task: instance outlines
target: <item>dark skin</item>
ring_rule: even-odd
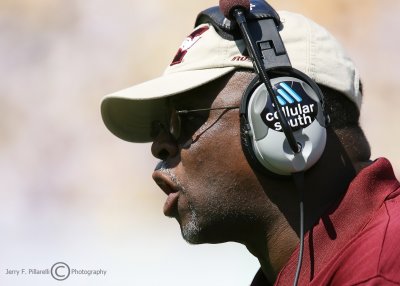
[[[152,154],[163,162],[153,174],[153,178],[167,194],[173,193],[177,199],[166,211],[167,215],[175,217],[179,222],[184,238],[191,243],[218,243],[232,241],[244,244],[252,254],[258,258],[262,269],[268,280],[273,283],[282,267],[286,264],[299,242],[298,192],[291,178],[277,178],[254,170],[247,160],[242,150],[240,134],[239,109],[231,110],[215,110],[188,118],[182,118],[182,127],[181,136],[176,140],[164,129],[153,139]],[[369,155],[359,150],[369,150],[368,144],[363,136],[350,130],[335,130],[327,128],[327,144],[323,155],[316,165],[305,173],[305,226],[307,231],[323,215],[330,206],[340,201],[350,182],[361,169],[369,164]],[[236,72],[216,81],[181,95],[174,97],[172,104],[176,110],[228,106],[239,106],[243,92],[255,75],[247,72]]]

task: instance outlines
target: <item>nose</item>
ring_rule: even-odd
[[[167,158],[176,156],[178,152],[178,147],[176,141],[169,132],[167,132],[164,130],[157,135],[152,144],[151,149],[153,156],[161,160],[166,160]]]

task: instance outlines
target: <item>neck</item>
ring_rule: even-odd
[[[276,229],[274,234],[265,236],[264,238],[256,242],[252,243],[246,245],[247,249],[258,259],[262,270],[269,282],[273,284],[277,277],[280,271],[288,261],[290,257],[295,250],[299,242],[299,239],[295,231],[287,224],[287,227],[282,226]]]

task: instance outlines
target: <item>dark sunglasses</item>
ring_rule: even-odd
[[[226,107],[202,108],[203,109],[182,110],[178,110],[172,109],[170,115],[168,126],[168,128],[165,128],[161,122],[155,122],[157,126],[156,126],[158,130],[153,133],[158,133],[160,127],[167,131],[172,135],[175,140],[178,140],[181,134],[182,119],[182,115],[187,115],[187,114],[200,112],[216,110],[226,110],[239,109],[239,106],[228,106]]]

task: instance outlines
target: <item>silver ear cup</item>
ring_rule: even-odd
[[[286,138],[276,113],[276,110],[266,89],[265,85],[261,84],[256,88],[251,96],[247,106],[247,114],[250,130],[248,133],[251,139],[254,155],[263,166],[274,173],[281,175],[289,175],[293,173],[307,170],[316,163],[321,156],[324,150],[326,142],[326,136],[325,119],[322,106],[318,96],[308,83],[297,78],[291,77],[280,77],[270,80],[277,94],[280,106],[292,128],[296,140],[302,149],[299,153],[293,153]]]

